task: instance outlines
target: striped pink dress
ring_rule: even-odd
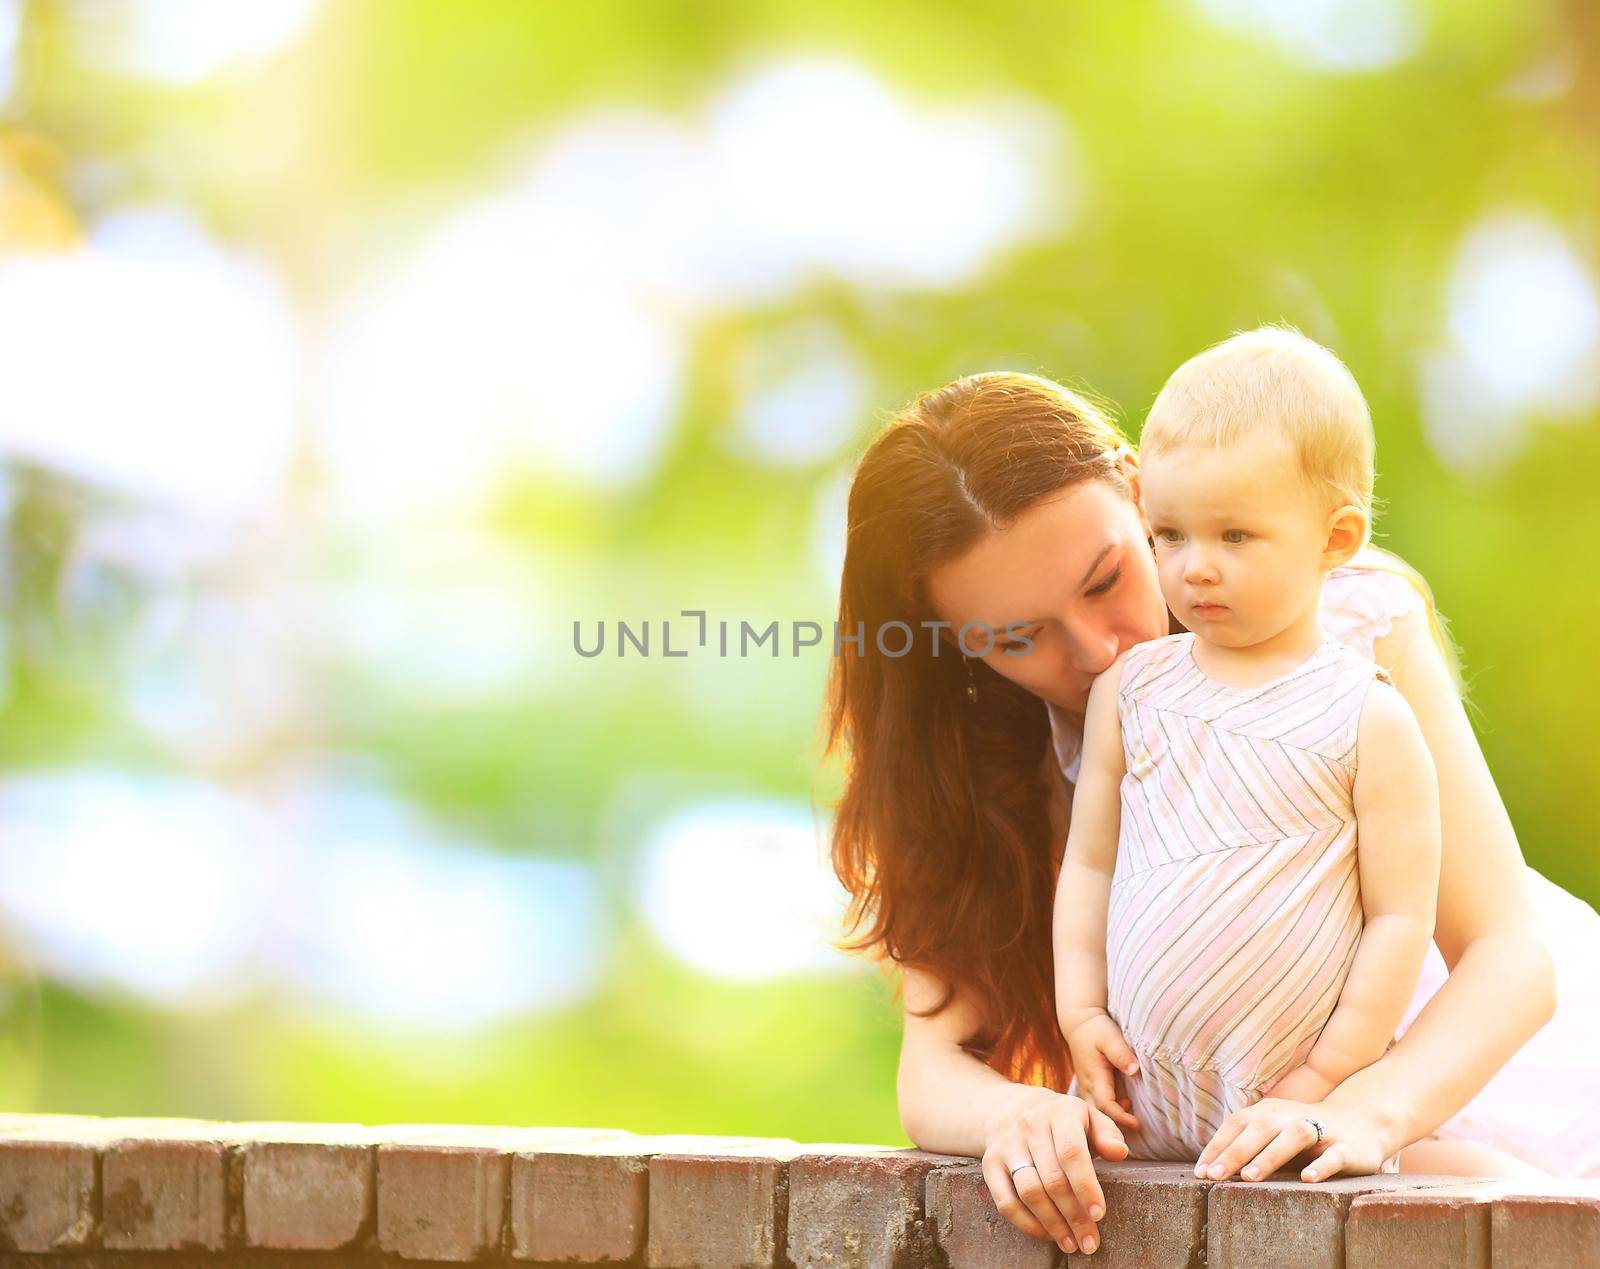
[[[1334,1009],[1362,931],[1353,797],[1358,723],[1367,692],[1380,667],[1330,638],[1292,671],[1256,688],[1233,688],[1203,674],[1193,658],[1194,635],[1185,633],[1137,645],[1126,654],[1118,701],[1127,771],[1121,785],[1121,827],[1108,916],[1108,1009],[1139,1058],[1141,1077],[1124,1082],[1143,1130],[1128,1141],[1136,1157],[1193,1161],[1228,1114],[1259,1099],[1262,1087],[1304,1059]]]

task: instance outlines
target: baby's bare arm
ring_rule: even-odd
[[[1414,992],[1433,931],[1437,900],[1441,845],[1437,782],[1432,760],[1415,717],[1398,691],[1378,680],[1370,688],[1358,730],[1358,765],[1354,794],[1358,831],[1358,869],[1365,923],[1352,967],[1335,1009],[1305,1063],[1317,1075],[1335,1084],[1378,1059],[1387,1048]]]
[[[1094,682],[1088,702],[1079,779],[1074,794],[1070,827],[1056,892],[1053,919],[1057,1014],[1064,1036],[1085,1019],[1104,1012],[1106,1001],[1105,939],[1111,880],[1115,864],[1120,818],[1120,783],[1125,769],[1116,700],[1123,667],[1120,658]]]

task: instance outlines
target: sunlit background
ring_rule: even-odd
[[[791,646],[793,622],[831,622],[850,460],[887,410],[916,390],[982,367],[1041,371],[1095,389],[1136,422],[1168,371],[1208,342],[1263,320],[1291,320],[1347,358],[1375,407],[1386,541],[1426,573],[1461,645],[1485,748],[1532,862],[1583,897],[1600,898],[1595,670],[1600,458],[1600,10],[1552,0],[1128,0],[1124,3],[525,4],[512,0],[0,0],[0,931],[0,1097],[9,1108],[261,1118],[481,1120],[903,1142],[893,1103],[899,1020],[883,980],[830,949],[843,899],[819,857],[837,773],[819,768],[815,728],[829,648]],[[780,623],[784,647],[737,656],[738,622]],[[651,654],[617,656],[616,621],[653,626]],[[574,621],[613,639],[594,659],[574,652]],[[704,610],[712,635],[701,648],[682,609]],[[734,624],[734,655],[716,655],[717,622]]]

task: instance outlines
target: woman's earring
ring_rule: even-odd
[[[978,695],[971,659],[967,657],[965,661],[967,677],[967,685],[965,691],[967,700],[972,703],[977,703]]]

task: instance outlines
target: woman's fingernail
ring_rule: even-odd
[[[1243,1175],[1248,1179],[1254,1180],[1258,1177],[1259,1173],[1255,1166],[1245,1168]]]
[[[1084,1240],[1082,1245],[1085,1253],[1092,1255],[1097,1248],[1097,1241],[1092,1237]]]
[[[1088,1214],[1091,1219],[1097,1222],[1103,1217],[1103,1209],[1098,1205],[1091,1205],[1088,1210]]]
[[[1076,1245],[1071,1238],[1063,1238],[1058,1245],[1066,1254],[1073,1254],[1076,1250]]]
[[[1209,1169],[1209,1174],[1214,1180],[1222,1177],[1224,1170],[1223,1166],[1219,1163],[1213,1163]]]

